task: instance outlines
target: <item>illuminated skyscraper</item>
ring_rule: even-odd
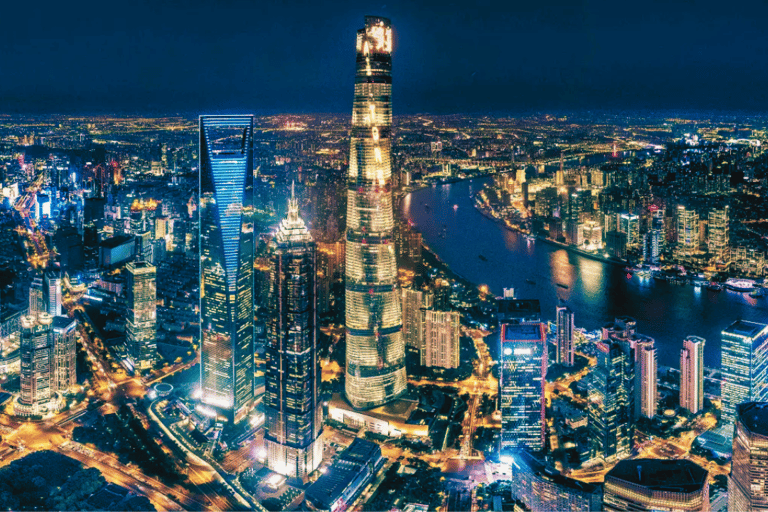
[[[726,262],[730,259],[729,240],[730,242],[729,231],[729,207],[725,206],[720,209],[714,209],[709,212],[708,223],[708,234],[707,241],[708,251],[715,260],[721,262]]]
[[[683,349],[681,350],[680,371],[680,406],[685,409],[694,414],[700,411],[703,407],[704,392],[703,388],[704,374],[703,352],[705,344],[704,338],[693,336],[687,336],[684,341]]]
[[[267,323],[265,386],[264,402],[266,418],[265,444],[268,468],[285,475],[305,479],[322,463],[323,445],[320,435],[322,430],[322,411],[319,398],[319,385],[320,375],[317,355],[316,270],[316,255],[315,244],[304,222],[299,216],[298,203],[292,193],[287,216],[281,223],[272,243],[269,303],[270,314]]]
[[[349,162],[346,245],[346,392],[348,400],[355,408],[370,408],[384,404],[402,395],[406,389],[405,352],[402,334],[401,308],[393,236],[394,229],[391,184],[391,70],[392,30],[388,19],[367,15],[364,28],[357,32],[357,66],[353,107]]]
[[[574,362],[574,312],[565,306],[557,306],[556,311],[557,335],[557,355],[556,362],[566,366],[573,366]]]
[[[638,396],[636,399],[636,406],[638,409],[636,417],[644,417],[652,419],[656,414],[658,402],[657,382],[658,378],[657,365],[657,354],[655,344],[653,339],[647,338],[651,341],[637,343],[635,347],[636,366],[635,370],[635,374],[637,378],[636,388]]]
[[[633,357],[628,342],[607,339],[597,344],[597,364],[593,371],[590,385],[588,409],[589,417],[589,426],[595,446],[595,455],[608,462],[621,459],[629,456],[632,444],[633,418],[633,386],[634,382]]]
[[[689,256],[698,253],[700,244],[699,225],[699,214],[694,210],[688,209],[681,205],[677,211],[677,253],[682,257]]]
[[[200,116],[200,204],[199,219],[201,322],[201,401],[233,421],[240,421],[247,413],[254,403],[254,390],[253,261],[254,257],[252,216],[253,212],[253,116]]]
[[[448,369],[458,368],[460,363],[460,314],[456,311],[443,311],[425,310],[425,325],[424,329],[425,345],[425,365],[429,367],[440,367]]]
[[[21,321],[22,328],[20,346],[20,394],[14,408],[15,414],[24,416],[44,414],[53,408],[55,396],[55,383],[53,377],[53,337],[52,328],[53,318],[47,313],[43,312],[36,316],[24,316]]]
[[[545,378],[548,359],[544,324],[540,323],[501,324],[500,399],[501,419],[502,423],[501,432],[500,452],[503,457],[508,457],[510,453],[518,449],[527,449],[531,451],[541,451],[544,447],[545,425]]]
[[[55,391],[62,392],[66,392],[73,386],[77,384],[76,365],[76,344],[77,332],[76,328],[77,324],[76,320],[65,316],[53,317],[53,364],[52,387]]]
[[[29,291],[29,301],[28,314],[33,317],[36,317],[39,313],[48,312],[48,307],[45,302],[44,285],[42,277],[38,276],[33,276]]]
[[[126,323],[126,343],[131,363],[137,370],[150,369],[157,359],[156,340],[156,268],[147,262],[141,260],[127,263],[125,272],[126,282],[126,304],[127,308]]]
[[[433,301],[433,294],[428,291],[424,291],[416,289],[402,289],[402,315],[403,321],[402,334],[405,344],[418,350],[419,354],[419,361],[422,366],[426,364],[425,337],[424,331],[426,318],[426,311],[432,309]]]
[[[768,401],[768,325],[738,320],[721,332],[721,371],[722,375],[721,388],[722,411],[721,418],[723,424],[733,425],[736,418],[736,411],[739,404],[748,401]]]
[[[45,288],[44,286],[44,295],[46,308],[46,312],[55,317],[61,315],[62,309],[61,270],[49,270],[44,273]]]
[[[731,470],[728,480],[728,510],[743,512],[763,511],[768,510],[768,402],[746,402],[738,406],[732,449],[732,463]]]

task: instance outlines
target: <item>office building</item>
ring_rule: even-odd
[[[157,307],[156,294],[156,268],[144,260],[127,263],[125,271],[126,285],[126,323],[125,328],[127,349],[130,365],[137,370],[143,370],[150,369],[157,360],[156,333],[156,311]]]
[[[705,339],[697,336],[687,336],[684,340],[680,358],[680,406],[694,415],[703,409],[704,391],[703,387],[704,381],[704,369],[703,354],[705,343]]]
[[[58,392],[65,393],[77,384],[76,363],[76,357],[77,323],[75,319],[64,316],[53,317],[52,327],[53,333],[53,352],[52,385],[53,390]]]
[[[604,484],[603,511],[701,511],[706,512],[710,510],[708,472],[693,462],[683,459],[666,460],[662,459],[635,459],[621,461],[606,474]]]
[[[35,317],[27,316],[22,318],[20,348],[20,393],[14,405],[14,414],[22,416],[44,415],[57,409],[57,402],[53,379],[53,336],[52,327],[53,319],[48,313],[42,312]]]
[[[677,246],[676,250],[679,257],[687,257],[698,253],[700,245],[699,216],[695,210],[689,209],[681,205],[677,211]]]
[[[531,512],[571,511],[576,512],[590,512],[602,510],[602,485],[594,483],[587,483],[572,479],[565,476],[555,469],[546,465],[524,450],[513,453],[510,457],[512,470],[514,477],[510,479],[511,491],[512,496],[522,501]]]
[[[618,230],[627,235],[626,241],[627,247],[634,247],[639,246],[640,241],[639,234],[639,218],[637,215],[628,213],[623,213],[619,215]]]
[[[708,228],[707,247],[710,257],[714,258],[716,262],[727,262],[730,258],[730,251],[729,244],[730,240],[729,219],[730,215],[729,206],[724,206],[723,208],[710,210],[708,218]]]
[[[721,423],[733,426],[736,417],[736,409],[739,404],[750,401],[768,401],[768,325],[738,320],[721,332],[721,372],[722,376],[721,387],[721,398],[722,404]]]
[[[460,313],[456,311],[443,311],[425,310],[425,367],[439,367],[447,369],[454,369],[459,367],[460,361]]]
[[[499,390],[502,427],[501,431],[500,452],[503,457],[518,449],[527,449],[535,452],[543,450],[545,433],[545,378],[548,359],[546,338],[544,323],[501,324],[501,352]]]
[[[265,347],[265,391],[264,400],[266,432],[264,436],[268,468],[287,476],[305,479],[322,463],[323,445],[320,435],[322,431],[322,411],[319,394],[320,373],[317,351],[316,272],[316,247],[311,235],[299,213],[298,202],[292,192],[287,215],[282,221],[271,243],[269,314],[267,322],[267,341]]]
[[[62,304],[61,271],[57,270],[47,270],[44,274],[44,300],[47,313],[54,317],[58,316],[62,314]]]
[[[391,183],[391,73],[392,29],[388,19],[367,15],[364,28],[358,31],[356,44],[357,58],[348,177],[346,252],[346,372],[345,387],[348,400],[355,408],[366,409],[381,405],[400,397],[406,390],[405,350],[401,329],[402,325],[400,296],[393,239],[394,228]]]
[[[254,242],[252,217],[253,211],[253,116],[200,116],[200,165],[199,220],[201,323],[201,402],[233,422],[238,422],[247,415],[254,403],[254,360],[253,287]]]
[[[644,340],[635,342],[634,352],[635,354],[635,374],[637,379],[636,390],[636,406],[638,409],[635,415],[636,418],[641,417],[652,419],[656,414],[658,402],[658,398],[657,383],[658,379],[657,362],[657,353],[654,340],[643,336]]]
[[[557,347],[556,362],[565,366],[573,366],[575,354],[574,349],[574,312],[565,306],[557,306],[556,311],[556,318],[557,334],[556,341]]]
[[[627,254],[627,234],[623,232],[615,230],[608,230],[605,235],[606,240],[605,241],[606,252],[608,256],[620,259],[625,259]]]
[[[350,446],[330,465],[325,473],[306,490],[306,501],[311,510],[326,511],[333,511],[344,510],[347,506],[351,505],[374,478],[387,461],[382,455],[380,447],[375,443],[358,438],[355,438]]]
[[[588,395],[588,404],[589,426],[594,445],[594,456],[608,462],[628,457],[632,449],[634,405],[633,395],[634,391],[634,356],[627,342],[609,338],[597,343],[597,364],[592,371]]]
[[[38,275],[33,276],[30,286],[28,298],[29,298],[28,314],[33,317],[36,317],[39,313],[48,313],[48,307],[45,300],[45,294],[43,278]]]
[[[768,510],[768,402],[746,402],[738,405],[732,448],[732,460],[731,469],[728,479],[728,510],[742,512],[754,512]]]
[[[402,290],[402,312],[403,322],[402,333],[406,346],[412,347],[418,351],[419,355],[419,361],[422,366],[426,364],[425,345],[424,347],[425,337],[424,330],[426,318],[426,311],[432,309],[434,296],[431,292],[417,289],[406,288]]]

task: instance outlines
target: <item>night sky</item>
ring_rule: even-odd
[[[768,111],[768,2],[592,1],[423,1],[293,2],[273,0],[164,0],[34,1],[5,2],[0,13],[0,112],[57,113],[196,113],[208,111],[245,111],[260,114],[283,112],[350,112],[352,99],[355,31],[362,26],[365,14],[391,17],[395,33],[393,102],[396,113],[519,113],[537,110],[578,109],[684,109]]]

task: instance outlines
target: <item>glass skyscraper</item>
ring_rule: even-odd
[[[126,304],[127,308],[126,325],[126,342],[131,363],[136,369],[150,369],[157,358],[156,341],[156,268],[145,261],[137,261],[126,264]]]
[[[281,223],[272,243],[269,303],[270,313],[267,325],[265,388],[264,402],[266,417],[265,443],[268,468],[287,476],[305,479],[322,463],[323,445],[320,435],[322,430],[322,412],[319,397],[319,385],[320,375],[317,356],[316,269],[316,255],[315,244],[304,222],[299,216],[298,203],[292,193],[287,216]]]
[[[502,427],[501,431],[500,452],[502,457],[509,457],[511,453],[519,449],[527,449],[533,451],[541,451],[544,447],[545,425],[545,378],[548,359],[547,345],[544,324],[540,323],[501,324],[500,402]]]
[[[721,392],[722,405],[721,420],[723,424],[732,426],[736,418],[736,411],[739,404],[748,401],[768,401],[768,325],[739,320],[733,323],[721,333],[721,371],[722,375]]]
[[[201,402],[234,422],[242,420],[254,403],[254,376],[253,273],[254,243],[252,217],[253,213],[253,116],[200,116],[200,164],[199,219],[201,327]]]
[[[728,510],[742,512],[763,511],[768,510],[768,402],[744,402],[737,407],[737,414],[732,447],[732,463],[728,481]]]
[[[705,339],[697,336],[687,336],[684,341],[680,362],[680,406],[695,414],[703,408],[704,391],[703,387],[704,379],[704,369],[703,354],[705,343]]]
[[[391,182],[391,69],[392,31],[389,19],[367,15],[364,28],[358,31],[356,46],[356,72],[349,160],[346,248],[346,392],[348,400],[356,408],[372,408],[386,403],[402,395],[406,389],[405,354],[393,235],[394,227]]]
[[[597,364],[593,371],[590,385],[588,409],[589,417],[589,426],[594,444],[596,456],[608,462],[628,457],[631,451],[633,426],[632,422],[634,402],[632,398],[634,377],[633,355],[630,350],[627,342],[607,339],[597,344]]]

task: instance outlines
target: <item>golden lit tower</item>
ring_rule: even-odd
[[[369,408],[381,405],[398,397],[406,390],[406,379],[400,298],[393,240],[393,213],[391,183],[391,67],[392,33],[390,20],[367,15],[364,28],[357,33],[357,62],[349,161],[346,248],[346,326],[347,330],[346,391],[349,400],[355,408]]]

